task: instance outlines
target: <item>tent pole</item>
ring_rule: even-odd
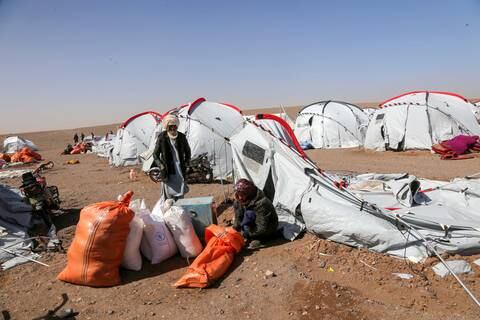
[[[42,262],[35,260],[35,259],[20,255],[21,254],[16,253],[13,251],[7,249],[1,248],[0,249],[0,250],[18,257],[20,257],[29,261],[34,262],[41,265],[48,267],[50,266]]]
[[[470,297],[477,305],[479,307],[480,307],[480,303],[479,301],[475,296],[462,281],[453,271],[433,246],[430,245],[420,232],[419,232],[408,223],[401,218],[397,213],[396,216],[395,214],[396,219],[409,228],[410,231],[414,231],[418,237],[422,239],[423,241],[423,245],[428,249],[432,251],[439,259],[446,268],[454,277],[457,281],[467,293]]]

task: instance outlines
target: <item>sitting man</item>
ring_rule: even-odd
[[[259,189],[250,181],[246,179],[240,179],[235,185],[234,189],[236,201],[234,203],[235,215],[235,219],[233,227],[238,231],[242,232],[243,236],[249,244],[248,249],[255,249],[262,246],[262,241],[268,240],[273,238],[277,235],[278,217],[271,201],[264,195],[263,191]]]

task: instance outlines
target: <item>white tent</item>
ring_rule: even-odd
[[[108,134],[110,135],[101,137],[98,141],[94,141],[92,148],[92,152],[96,154],[97,156],[102,157],[108,158],[112,149],[114,148],[114,144],[116,140],[116,135],[114,134]]]
[[[480,184],[466,181],[473,191],[466,200],[461,191],[466,185],[458,185],[459,191],[449,195],[435,195],[433,191],[422,198],[423,202],[430,197],[428,205],[412,205],[402,200],[409,198],[420,198],[407,195],[412,192],[413,179],[393,180],[391,185],[394,190],[390,196],[391,201],[382,200],[382,204],[372,205],[371,198],[361,196],[337,185],[333,177],[321,171],[309,160],[262,128],[251,123],[247,123],[230,140],[237,178],[246,178],[252,181],[271,198],[279,216],[279,224],[286,238],[293,239],[305,228],[310,231],[330,240],[357,247],[365,247],[371,250],[408,258],[414,261],[418,261],[433,253],[425,246],[434,246],[437,251],[442,252],[473,254],[480,252],[480,216],[475,208],[480,198],[478,192]],[[446,201],[445,197],[451,200],[464,201],[462,206]],[[398,195],[402,203],[395,199]]]
[[[140,163],[140,154],[147,150],[151,142],[152,137],[156,127],[160,121],[161,115],[152,111],[148,111],[133,116],[123,123],[117,132],[109,157],[109,164],[116,166],[122,166],[135,165]]]
[[[260,126],[264,129],[268,131],[276,137],[290,146],[296,149],[304,156],[304,152],[299,143],[291,127],[287,121],[275,114],[258,114],[254,116],[247,116],[248,120]]]
[[[3,143],[3,147],[4,153],[14,153],[20,150],[25,147],[27,147],[34,151],[37,151],[38,149],[32,141],[23,138],[18,136],[12,136],[6,138]]]
[[[232,164],[231,151],[229,146],[227,140],[235,130],[242,126],[244,119],[241,110],[236,107],[229,104],[206,101],[205,98],[200,98],[191,103],[169,111],[162,116],[171,113],[176,114],[179,118],[180,122],[178,130],[185,133],[191,149],[191,158],[194,159],[202,155],[207,154],[208,159],[213,169],[214,179],[224,179],[232,174]],[[154,141],[152,141],[148,150],[141,156],[144,161],[143,170],[149,170],[153,162],[153,152],[158,135],[162,129],[160,125],[156,131]]]
[[[480,102],[476,102],[478,103],[471,103],[471,107],[472,111],[474,114],[475,118],[476,118],[478,123],[480,124]]]
[[[363,112],[367,115],[369,119],[373,119],[372,118],[374,114],[378,109],[376,108],[362,108]]]
[[[480,135],[480,127],[472,113],[470,103],[464,98],[456,94],[445,92],[423,91],[415,91],[395,97],[384,102],[380,105],[381,109],[376,112],[368,127],[365,140],[365,148],[382,151],[387,150],[430,149],[432,145],[451,138],[461,134]]]
[[[294,131],[297,138],[301,143],[310,144],[315,148],[342,148],[357,147],[363,145],[365,132],[369,121],[368,116],[364,113],[360,107],[349,103],[336,101],[322,101],[307,106],[300,110],[296,118]]]

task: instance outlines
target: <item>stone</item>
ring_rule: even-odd
[[[268,280],[268,278],[275,277],[276,275],[273,271],[269,270],[268,269],[265,273],[265,276]]]

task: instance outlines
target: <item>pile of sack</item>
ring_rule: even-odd
[[[176,286],[199,286],[199,280],[205,287],[224,273],[233,260],[233,254],[239,252],[243,245],[244,241],[241,235],[233,229],[220,227],[213,225],[207,228],[206,237],[208,252],[202,251],[203,247],[194,229],[190,215],[180,207],[173,205],[173,200],[158,201],[151,213],[146,207],[144,201],[131,201],[133,192],[129,191],[117,201],[110,201],[93,204],[82,209],[74,238],[67,255],[68,262],[66,268],[58,275],[58,279],[64,281],[76,284],[100,287],[119,285],[121,281],[119,273],[120,266],[128,269],[137,271],[142,268],[142,254],[153,264],[161,263],[179,252],[182,257],[187,258],[198,257],[189,268],[189,273],[195,272],[198,276],[194,282],[191,276]],[[204,257],[210,257],[210,262],[214,262],[215,267],[213,273],[210,268],[201,267],[209,261]],[[226,259],[216,246],[221,246]],[[232,234],[232,240],[227,239],[226,234]]]
[[[16,152],[12,154],[4,153],[0,153],[0,160],[2,160],[2,163],[13,163],[17,162],[30,163],[43,160],[40,154],[34,151],[28,147],[23,147],[23,148]]]

